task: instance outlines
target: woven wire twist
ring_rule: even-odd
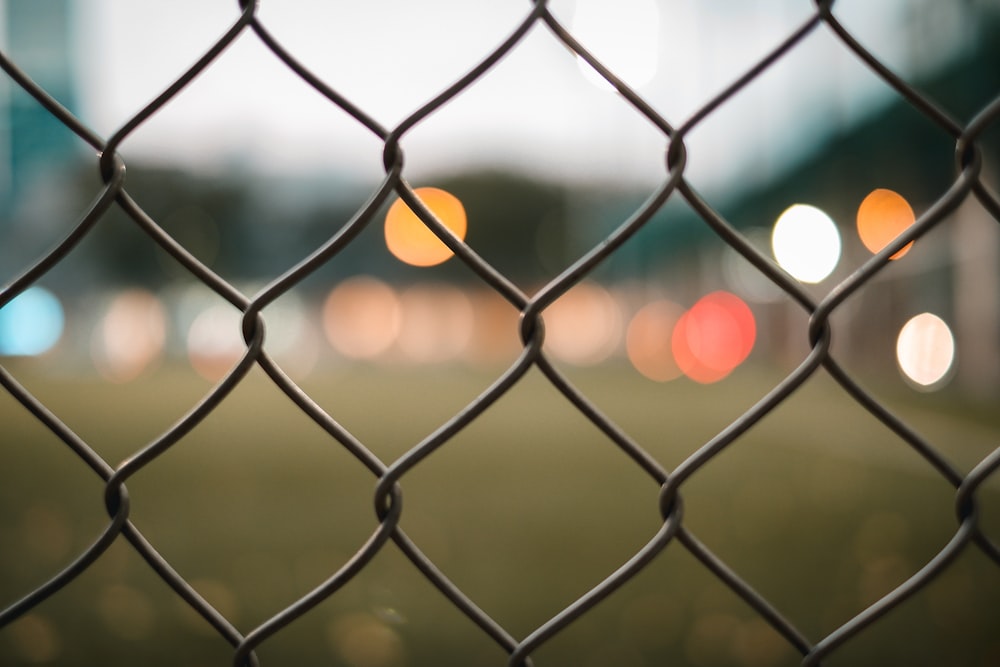
[[[390,542],[465,616],[509,655],[509,666],[530,665],[532,653],[637,575],[673,543],[687,551],[737,595],[802,656],[802,665],[816,665],[933,581],[970,545],[1000,565],[1000,548],[980,529],[977,491],[1000,465],[999,447],[964,474],[935,447],[860,386],[831,354],[832,317],[839,307],[874,278],[898,250],[942,224],[963,203],[973,198],[1000,223],[1000,201],[982,179],[982,157],[976,141],[1000,116],[1000,96],[963,125],[880,62],[835,17],[832,0],[816,2],[810,16],[770,52],[678,126],[670,123],[578,41],[541,0],[535,0],[511,34],[468,72],[393,128],[385,127],[298,61],[259,18],[260,1],[240,0],[237,20],[192,66],[106,140],[82,123],[2,53],[0,64],[11,80],[96,151],[103,187],[69,234],[0,291],[1,309],[62,261],[115,206],[125,212],[138,228],[206,286],[242,313],[243,356],[216,386],[170,428],[118,466],[112,466],[32,394],[7,369],[0,367],[0,384],[103,480],[108,523],[90,545],[59,573],[0,612],[0,628],[20,618],[89,569],[119,537],[124,537],[163,581],[234,648],[232,665],[259,665],[255,649],[352,581]],[[915,451],[955,489],[956,531],[935,555],[904,582],[823,638],[811,639],[698,538],[684,523],[683,484],[796,392],[810,378],[825,371],[843,391]],[[741,90],[783,59],[791,58],[806,36],[825,29],[909,104],[955,142],[954,181],[906,232],[865,262],[818,301],[743,236],[691,186],[685,176],[687,158],[686,137]],[[749,409],[669,471],[557,369],[544,350],[543,311],[588,277],[672,199],[684,199],[704,224],[807,313],[810,350],[798,366]],[[644,546],[610,575],[525,637],[515,637],[457,587],[400,527],[405,477],[514,387],[530,369],[538,369],[568,401],[658,485],[661,525]],[[409,131],[453,101],[517,48],[533,28],[543,28],[608,81],[632,109],[658,129],[663,141],[664,173],[653,193],[606,237],[531,295],[451,233],[419,199],[404,177],[404,140]],[[381,141],[384,178],[351,219],[313,253],[250,297],[242,293],[176,242],[127,192],[125,160],[117,151],[124,140],[173,101],[238,38],[252,33],[285,67]],[[386,463],[306,394],[267,353],[263,310],[346,249],[394,193],[403,200],[479,279],[519,311],[522,350],[516,360],[478,397],[399,458]],[[253,629],[239,630],[187,582],[131,522],[127,480],[152,464],[225,401],[256,365],[293,403],[376,478],[374,505],[377,522],[369,537],[343,565],[318,586]]]

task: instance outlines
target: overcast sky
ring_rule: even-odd
[[[612,93],[593,85],[544,25],[538,25],[506,60],[453,103],[412,130],[403,140],[408,166],[417,171],[476,165],[512,165],[558,176],[654,182],[662,176],[663,142],[649,124]],[[531,8],[529,0],[386,0],[382,1],[262,0],[261,19],[294,55],[383,125],[393,126],[474,65],[513,30]],[[122,150],[128,155],[204,163],[247,162],[281,170],[308,168],[380,175],[380,141],[293,76],[248,31],[194,85],[127,140]],[[810,0],[615,0],[594,5],[581,0],[551,1],[552,11],[614,68],[619,62],[625,78],[634,77],[639,90],[670,122],[679,123],[804,21],[814,6]],[[760,177],[830,129],[851,121],[888,96],[883,86],[822,28],[746,91],[709,118],[688,140],[691,174],[696,183],[708,188],[750,171]],[[236,19],[237,0],[90,0],[78,3],[77,14],[84,119],[107,136],[195,60]],[[946,3],[910,0],[839,0],[836,14],[887,63],[905,73],[915,69],[913,53],[942,53],[962,28],[935,17],[937,46],[923,38],[917,49],[905,7],[927,6],[944,15]],[[633,21],[599,17],[601,5],[621,10],[634,3],[641,7]],[[606,35],[589,33],[587,13]],[[627,52],[641,55],[630,63]]]

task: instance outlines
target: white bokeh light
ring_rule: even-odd
[[[930,389],[940,385],[947,377],[953,366],[955,357],[955,344],[953,335],[947,324],[939,317],[930,313],[923,313],[910,319],[902,328],[897,339],[896,351],[898,364],[904,376],[920,387]]]
[[[196,372],[207,380],[216,381],[222,378],[237,362],[247,349],[241,335],[241,313],[227,304],[219,303],[207,307],[198,314],[191,323],[187,333],[187,349],[189,361]]]
[[[632,88],[639,88],[650,82],[656,74],[659,58],[659,10],[654,0],[619,0],[613,4],[600,0],[577,0],[572,22],[572,32],[582,45]],[[606,80],[583,59],[579,57],[578,64],[585,76],[599,87],[613,91],[611,84]]]
[[[774,256],[779,265],[799,281],[806,283],[819,283],[831,274],[839,261],[841,254],[841,239],[836,225],[826,213],[815,207],[803,204],[795,204],[786,209],[779,217],[774,226],[771,239]]]

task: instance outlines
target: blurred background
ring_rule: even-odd
[[[956,179],[953,138],[903,99],[822,26],[697,125],[686,138],[688,183],[747,238],[819,300],[939,199]],[[494,69],[403,136],[404,177],[445,224],[530,296],[625,222],[666,178],[664,135],[539,24]],[[808,313],[727,245],[675,194],[639,233],[545,311],[545,353],[669,471],[755,402],[808,355]],[[949,483],[822,375],[690,483],[688,525],[818,640],[917,570],[955,531]],[[190,86],[123,141],[127,191],[161,227],[216,273],[250,297],[337,233],[375,191],[383,178],[381,140],[290,72],[248,30]],[[657,530],[656,486],[540,377],[533,376],[409,477],[403,524],[441,567],[520,638],[623,562]],[[438,242],[412,231],[412,214],[392,199],[350,245],[266,309],[267,350],[293,379],[387,463],[406,451],[481,392],[521,351],[516,310]],[[259,374],[252,374],[229,402],[131,483],[137,525],[240,629],[253,627],[333,572],[374,527],[368,475]],[[116,208],[41,281],[0,308],[0,352],[5,367],[113,464],[152,441],[228,372],[244,350],[237,310],[198,281]],[[1000,240],[995,220],[971,197],[834,312],[833,356],[925,435],[964,473],[996,447],[1000,354]],[[9,0],[0,3],[4,53],[95,132],[108,138],[183,72],[238,18],[238,5],[228,0]],[[488,54],[528,14],[528,2],[333,3],[263,1],[259,20],[297,59],[385,128],[393,128]],[[551,1],[551,13],[672,125],[680,126],[810,17],[814,5],[803,0]],[[798,664],[775,633],[673,545],[647,574],[540,652],[537,664]],[[173,600],[125,544],[120,544],[74,585],[0,634],[0,662],[7,664],[177,664],[225,664],[227,647]],[[282,664],[402,665],[503,663],[503,656],[393,552],[266,649]],[[993,0],[839,0],[834,15],[873,54],[964,126],[1000,92],[1000,6]],[[2,604],[16,600],[84,548],[105,523],[100,483],[9,396],[4,397]],[[94,151],[6,78],[0,84],[0,284],[8,284],[69,232],[103,188]],[[976,552],[947,578],[830,664],[942,664],[995,664],[1000,575]],[[981,138],[983,181],[996,191],[1000,130],[989,126]],[[981,493],[996,508],[997,484]]]
[[[123,142],[129,192],[156,221],[212,269],[250,295],[334,235],[377,187],[382,173],[380,140],[283,68],[253,35],[245,34],[197,81]],[[408,182],[444,189],[459,198],[467,214],[469,245],[530,293],[626,220],[664,178],[664,136],[538,25],[517,49],[469,90],[403,136]],[[819,296],[871,256],[858,233],[860,205],[870,193],[888,191],[904,217],[921,214],[954,180],[951,137],[906,103],[823,28],[703,121],[687,136],[690,184],[768,256],[773,255],[776,220],[795,203],[825,211],[818,224],[829,231],[786,239],[782,266],[811,265]],[[26,344],[0,324],[0,351],[9,354],[59,350],[114,377],[134,375],[161,356],[203,356],[241,345],[231,323],[212,325],[232,313],[115,209],[73,255],[19,302],[18,321],[34,308],[52,330]],[[102,136],[110,136],[200,55],[233,21],[234,8],[224,1],[157,8],[154,3],[46,1],[5,5],[7,52],[37,81]],[[478,61],[517,24],[525,9],[513,2],[498,6],[372,6],[343,17],[326,2],[263,4],[261,20],[300,60],[386,128],[399,122]],[[627,326],[650,300],[662,301],[660,328],[714,291],[732,292],[749,306],[760,332],[751,347],[761,358],[802,357],[802,312],[714,235],[676,195],[637,236],[593,275],[605,292],[587,284],[547,313],[550,320],[600,319],[589,347],[577,337],[568,351],[555,330],[548,341],[553,353],[571,362],[595,362],[626,351]],[[809,16],[809,3],[774,0],[747,8],[740,3],[642,2],[609,10],[598,3],[554,3],[551,10],[672,124],[678,126]],[[282,330],[272,332],[272,351],[303,374],[323,359],[358,356],[338,341],[331,313],[350,304],[356,278],[376,279],[385,303],[365,302],[392,320],[383,346],[361,354],[420,362],[486,354],[505,359],[510,349],[469,350],[475,326],[499,309],[471,271],[456,261],[415,270],[388,251],[379,224],[374,224],[350,247],[280,301]],[[930,312],[961,342],[962,362],[946,372],[974,393],[997,389],[997,241],[979,206],[970,203],[838,312],[854,324],[835,340],[837,355],[892,374],[900,361],[888,350],[912,317]],[[996,46],[987,37],[998,18],[994,3],[840,2],[837,15],[873,53],[963,123],[984,106],[997,89]],[[18,87],[5,84],[0,171],[4,280],[9,280],[69,230],[102,186],[91,150]],[[442,289],[449,317],[421,316]],[[986,155],[996,154],[996,131],[982,137]],[[450,335],[418,330],[438,323]]]

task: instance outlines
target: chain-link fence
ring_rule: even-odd
[[[266,662],[268,644],[284,634],[305,645],[317,639],[294,634],[314,609],[342,597],[389,552],[400,554],[465,619],[442,612],[440,624],[474,630],[500,649],[495,664],[546,664],[547,647],[565,634],[613,632],[607,625],[589,623],[612,605],[618,591],[638,588],[670,598],[682,592],[654,590],[648,572],[665,566],[673,552],[684,551],[699,564],[696,575],[719,582],[750,611],[764,633],[804,665],[839,664],[864,652],[867,638],[911,608],[913,599],[942,584],[959,560],[971,552],[989,561],[992,580],[966,582],[966,587],[996,590],[1000,548],[984,527],[982,502],[991,492],[988,482],[1000,464],[1000,447],[964,467],[952,462],[941,443],[924,436],[865,387],[832,355],[833,341],[843,330],[834,321],[851,300],[877,284],[896,254],[910,243],[956,224],[959,207],[974,207],[984,228],[1000,221],[1000,200],[988,184],[989,164],[978,146],[1000,118],[1000,96],[962,122],[884,65],[839,22],[833,2],[817,1],[806,20],[686,120],[668,119],[585,48],[544,1],[531,3],[507,38],[464,75],[392,128],[384,125],[295,58],[293,44],[283,44],[259,16],[261,2],[240,1],[230,28],[195,64],[106,138],[91,130],[6,55],[0,62],[9,79],[95,151],[102,185],[69,234],[12,278],[5,275],[0,307],[7,307],[89,241],[112,211],[122,211],[141,233],[241,315],[243,354],[212,389],[186,409],[183,417],[115,466],[99,453],[106,433],[80,434],[30,389],[12,364],[0,369],[1,384],[59,443],[103,481],[103,507],[108,517],[89,545],[51,571],[47,582],[19,581],[20,591],[6,591],[0,625],[40,646],[46,642],[38,613],[114,556],[116,546],[126,541],[164,585],[198,615],[199,628],[228,643],[233,666]],[[828,33],[925,121],[925,131],[953,144],[950,184],[941,192],[921,194],[930,202],[913,224],[818,297],[770,259],[688,182],[688,137],[770,70],[796,57],[803,41],[817,32]],[[631,112],[656,128],[663,155],[663,173],[655,192],[539,290],[527,291],[457,236],[419,199],[408,182],[404,150],[409,131],[445,109],[521,45],[531,31],[541,31],[586,62],[614,87]],[[385,175],[363,204],[306,258],[250,296],[198,259],[131,195],[123,142],[169,106],[238,39],[258,39],[281,65],[378,140]],[[929,488],[939,479],[949,485],[954,523],[947,538],[923,562],[909,562],[861,608],[842,613],[806,630],[756,585],[757,574],[744,574],[713,546],[721,537],[699,539],[685,518],[692,481],[750,439],[750,431],[806,392],[807,382],[828,378],[917,458]],[[576,287],[586,282],[673,202],[682,202],[697,215],[698,225],[740,255],[805,314],[806,351],[777,383],[732,400],[750,408],[686,450],[677,465],[666,466],[658,446],[678,432],[669,423],[653,434],[618,424],[607,412],[599,391],[586,391],[548,355],[543,315]],[[270,355],[266,310],[321,269],[349,256],[357,239],[397,195],[475,276],[477,289],[487,288],[519,314],[520,353],[479,395],[398,456],[380,459],[379,446],[340,422],[337,407],[325,407]],[[450,577],[449,567],[423,549],[433,538],[404,532],[404,490],[469,431],[498,411],[537,373],[574,408],[575,415],[601,434],[617,458],[637,468],[659,491],[654,503],[659,520],[644,542],[599,581],[578,581],[574,600],[542,621],[506,621]],[[298,408],[288,419],[312,423],[323,432],[326,445],[348,454],[375,479],[374,509],[367,537],[327,568],[308,592],[291,599],[295,585],[263,622],[236,624],[225,598],[183,575],[166,540],[148,540],[133,507],[128,484],[165,464],[178,443],[241,400],[241,391],[259,368],[275,389]],[[341,657],[347,665],[403,664],[384,644],[381,627],[362,624],[335,630],[363,647]],[[631,621],[653,635],[673,633],[681,622],[654,605],[644,619]],[[755,650],[751,641],[731,664],[777,664],[786,654]],[[619,641],[620,650],[601,657],[603,664],[649,664]],[[389,399],[371,419],[408,420],[407,407]],[[999,608],[972,609],[972,619],[996,634]],[[436,664],[487,664],[481,657],[441,655]],[[498,560],[532,547],[502,543],[493,549]],[[882,664],[894,664],[904,652],[896,645],[877,655]],[[4,435],[4,449],[22,448],[25,436],[19,431]],[[983,665],[1000,661],[995,644],[976,655]],[[25,662],[59,661],[44,652],[24,651]],[[726,619],[699,628],[711,641]],[[134,416],[119,413],[104,427],[118,428]],[[323,515],[323,508],[297,508],[296,514]],[[815,437],[807,418],[798,439]],[[793,529],[805,533],[822,521],[818,519]],[[313,531],[338,531],[317,519]],[[505,495],[511,500],[525,491],[513,485]],[[609,538],[597,531],[585,537],[596,543]],[[541,530],[566,531],[568,521]],[[44,533],[45,520],[37,517],[33,528]],[[74,499],[79,504],[100,502],[89,496]],[[525,506],[526,522],[538,512]],[[260,528],[281,533],[281,525]],[[892,526],[872,529],[881,536]],[[533,585],[545,588],[545,575]]]

